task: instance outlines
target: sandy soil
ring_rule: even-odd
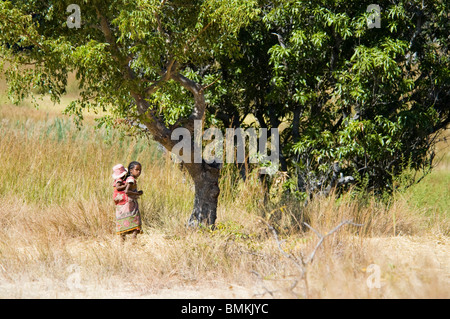
[[[75,280],[72,284],[68,281],[50,279],[44,277],[37,279],[29,280],[25,276],[18,280],[12,280],[0,263],[0,298],[137,298],[192,299],[215,298],[228,298],[232,299],[249,298],[286,298],[286,295],[266,294],[267,283],[257,281],[246,287],[231,283],[219,282],[210,282],[192,285],[172,283],[169,287],[148,289],[138,286],[119,286],[113,285],[109,282],[96,284],[90,284]],[[390,283],[396,282],[396,289],[411,289],[411,297],[431,296],[441,298],[450,298],[450,240],[446,237],[433,238],[425,237],[395,237],[393,238],[374,238],[366,239],[366,243],[370,248],[378,251],[381,270],[381,284],[383,291],[383,297],[395,296],[395,291],[391,291]],[[436,285],[423,286],[424,276],[439,283],[440,291],[423,292],[427,289],[432,289]]]

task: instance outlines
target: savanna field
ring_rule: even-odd
[[[185,224],[191,212],[194,197],[193,184],[155,143],[131,137],[121,138],[115,130],[93,129],[95,114],[86,114],[83,126],[79,130],[71,119],[60,113],[77,92],[71,89],[58,106],[47,99],[38,100],[39,109],[34,108],[30,100],[15,106],[7,99],[6,86],[2,81],[0,104],[0,166],[2,173],[0,185],[0,297],[7,298],[450,298],[450,143],[444,140],[438,144],[437,167],[418,184],[395,194],[390,201],[382,202],[368,195],[351,195],[317,198],[305,208],[295,202],[283,201],[275,194],[264,206],[262,189],[256,177],[250,174],[245,183],[231,167],[224,168],[220,181],[221,190],[216,229],[188,230]],[[111,169],[117,163],[127,164],[134,160],[141,161],[143,172],[138,181],[139,188],[145,192],[140,201],[144,230],[135,243],[128,241],[122,244],[115,232],[114,204],[112,200]],[[319,239],[316,232],[301,225],[304,220],[320,234],[324,235],[345,220],[350,220],[363,226],[345,225],[325,239],[315,251]],[[301,255],[305,261],[315,250],[314,259],[303,268],[298,266]]]

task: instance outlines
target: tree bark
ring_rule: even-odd
[[[190,163],[185,163],[185,166],[194,182],[195,190],[194,206],[190,217],[187,223],[188,227],[198,227],[199,225],[208,226],[214,226],[217,215],[217,208],[218,198],[220,191],[218,184],[220,172],[220,165],[206,163],[203,159],[201,163],[195,162],[194,150]],[[185,77],[179,73],[175,72],[171,74],[171,78],[193,94],[194,100],[194,108],[187,121],[182,126],[186,128],[195,136],[194,129],[194,121],[197,120],[203,121],[206,108],[206,104],[204,94],[205,87]],[[196,141],[192,139],[192,149],[195,150],[196,147],[201,149],[201,141]]]
[[[219,180],[220,168],[203,162],[184,165],[187,169],[194,182],[195,188],[195,193],[194,206],[190,217],[187,223],[188,227],[197,227],[201,225],[206,226],[214,226],[217,215],[217,210],[218,198],[220,191],[218,184]]]

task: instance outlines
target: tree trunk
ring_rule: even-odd
[[[196,227],[200,225],[207,226],[214,226],[217,215],[217,208],[218,198],[220,191],[218,184],[220,169],[204,162],[202,163],[187,164],[186,167],[190,175],[193,179],[195,187],[195,195],[193,211],[188,221],[188,227]]]

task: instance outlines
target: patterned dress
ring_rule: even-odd
[[[114,181],[114,193],[113,197],[116,204],[116,234],[122,234],[136,230],[137,229],[140,233],[142,223],[137,200],[137,196],[128,195],[123,191],[118,191],[115,186],[119,180]],[[131,184],[132,189],[137,189],[136,181],[133,176],[129,176],[124,183]]]

